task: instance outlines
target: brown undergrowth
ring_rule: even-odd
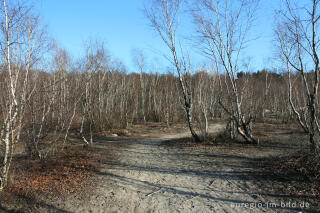
[[[295,144],[299,144],[295,150],[294,149],[290,151],[284,150],[283,154],[279,156],[267,159],[260,165],[262,165],[261,169],[265,171],[272,171],[275,175],[280,176],[298,176],[307,180],[308,184],[301,186],[292,186],[291,191],[298,194],[302,196],[308,196],[319,197],[320,202],[320,157],[318,156],[316,157],[310,152],[309,147],[308,137],[301,129],[297,124],[276,124],[278,125],[261,123],[257,125],[255,134],[259,136],[266,143],[272,143],[269,141],[273,141],[273,144],[279,145],[287,136],[288,143],[287,141],[288,146],[294,146]]]
[[[67,195],[83,188],[87,184],[92,173],[97,169],[98,155],[91,153],[84,149],[79,147],[66,147],[63,153],[45,160],[25,160],[20,163],[19,167],[14,169],[14,177],[11,179],[11,183],[8,189],[9,192],[13,192],[20,195],[26,195],[35,193],[42,193],[62,196]]]
[[[292,186],[291,191],[296,193],[302,196],[309,196],[318,197],[320,202],[320,165],[319,161],[320,159],[316,160],[312,155],[312,154],[306,151],[298,151],[300,152],[291,153],[287,155],[279,157],[274,158],[271,160],[266,161],[263,165],[262,170],[268,171],[272,171],[276,175],[299,176],[307,179],[310,184],[305,184],[303,187],[299,186]]]
[[[30,159],[24,155],[16,156],[13,163],[14,167],[11,168],[10,176],[8,186],[0,195],[0,212],[2,210],[14,212],[19,211],[28,212],[36,211],[37,207],[42,207],[41,201],[47,199],[52,200],[59,199],[63,199],[73,194],[79,196],[87,194],[95,185],[94,176],[99,169],[101,162],[107,158],[112,158],[112,151],[117,148],[111,145],[106,149],[101,149],[95,145],[89,146],[85,146],[77,144],[67,145],[62,151],[43,160],[37,159]],[[26,207],[30,208],[32,209],[26,209]]]

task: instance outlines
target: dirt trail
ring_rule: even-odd
[[[168,146],[167,142],[171,139],[188,136],[187,132],[179,135],[169,135],[159,138],[119,141],[111,142],[125,144],[124,148],[119,151],[119,158],[114,161],[105,162],[104,166],[98,174],[98,186],[87,201],[73,199],[73,203],[69,201],[60,205],[58,209],[64,209],[69,212],[188,212],[299,212],[306,209],[297,206],[288,205],[280,209],[281,203],[287,202],[287,196],[267,191],[267,188],[277,183],[286,187],[287,183],[275,178],[270,178],[265,174],[255,173],[255,167],[263,157],[277,154],[272,147],[264,147],[264,152],[251,151],[240,154],[235,150],[226,148],[222,149],[193,149],[174,146]],[[217,124],[210,127],[211,132],[221,131],[225,125]],[[301,205],[304,201],[299,199],[296,204]]]

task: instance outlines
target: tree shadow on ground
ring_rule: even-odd
[[[0,212],[18,213],[29,212],[39,212],[39,210],[47,212],[55,212],[68,213],[72,213],[70,212],[65,210],[57,207],[44,201],[37,199],[32,196],[26,196],[15,194],[10,196],[10,199],[14,199],[20,203],[18,205],[14,204],[13,208],[14,210],[7,208],[9,207],[4,207],[0,202]]]
[[[214,201],[226,202],[232,205],[236,206],[237,204],[239,205],[246,204],[246,203],[250,204],[252,202],[245,200],[241,200],[225,198],[221,197],[217,197],[210,195],[202,193],[186,191],[181,189],[181,187],[178,189],[169,185],[159,184],[152,183],[148,181],[144,181],[117,175],[111,173],[105,172],[100,172],[99,175],[107,176],[108,178],[112,179],[116,182],[121,184],[124,186],[130,185],[139,188],[143,188],[143,187],[148,189],[152,192],[145,195],[147,196],[155,191],[162,190],[166,192],[169,192],[175,195],[180,195],[185,196],[188,198],[196,197],[208,199]],[[313,213],[318,211],[312,210],[308,210],[299,208],[295,208],[276,206],[270,206],[268,205],[271,205],[270,204],[259,201],[262,205],[263,206],[268,206],[268,208],[295,211],[300,211]],[[246,193],[252,196],[258,194],[254,192]],[[275,195],[280,197],[282,196],[280,195]],[[236,192],[229,192],[232,193],[238,193]]]
[[[117,171],[124,170],[129,172],[133,171],[174,175],[181,175],[196,176],[200,178],[210,178],[214,180],[219,179],[229,181],[234,181],[249,182],[256,185],[256,191],[224,191],[224,193],[233,194],[235,193],[253,196],[257,195],[271,197],[277,199],[300,199],[317,200],[317,196],[307,195],[300,195],[294,192],[277,192],[277,188],[285,187],[291,184],[310,184],[310,180],[303,176],[294,172],[284,173],[280,173],[269,170],[264,170],[258,169],[267,161],[273,161],[273,156],[257,156],[256,153],[267,149],[271,150],[277,148],[286,153],[288,148],[286,144],[268,143],[268,141],[264,141],[259,145],[252,145],[239,143],[217,144],[210,142],[203,143],[197,148],[199,144],[191,141],[190,138],[179,138],[181,139],[155,140],[137,140],[132,141],[132,145],[139,145],[141,149],[130,149],[130,147],[124,150],[125,154],[138,156],[148,162],[152,162],[155,153],[149,151],[149,146],[157,150],[157,155],[161,155],[161,159],[168,162],[164,164],[140,164],[136,162],[117,162],[119,161],[106,162],[108,166]],[[98,175],[106,176],[115,182],[121,183],[124,185],[134,185],[138,187],[145,187],[152,191],[162,189],[173,194],[177,194],[191,197],[195,196],[211,200],[227,202],[231,204],[251,203],[245,200],[230,199],[222,197],[217,197],[197,192],[193,192],[187,191],[192,189],[183,190],[184,186],[173,186],[149,182],[117,175],[107,172],[98,172]],[[272,208],[294,211],[318,212],[314,210],[310,210],[277,206]],[[214,149],[208,150],[206,146],[212,146]],[[182,161],[177,164],[172,161],[177,160]],[[290,147],[290,150],[295,150],[295,148]],[[222,152],[220,147],[224,148]]]

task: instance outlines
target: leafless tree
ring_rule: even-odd
[[[136,49],[132,51],[133,56],[133,60],[136,65],[137,66],[140,73],[140,77],[141,95],[141,105],[140,105],[143,122],[146,123],[145,106],[145,92],[146,94],[145,87],[145,80],[144,75],[146,71],[146,59],[144,53],[140,50]]]
[[[319,109],[318,105],[319,71],[319,63],[318,48],[320,43],[318,31],[320,15],[319,10],[319,0],[310,0],[308,4],[303,3],[296,1],[292,1],[284,0],[285,10],[279,11],[278,22],[278,26],[276,32],[281,58],[287,70],[288,82],[289,89],[288,94],[290,106],[303,130],[309,134],[309,139],[311,146],[311,150],[315,153],[319,154],[320,148],[319,126],[318,119]],[[300,91],[299,93],[304,95],[306,100],[303,105],[297,106],[295,105],[296,95],[295,98],[292,91],[293,85],[292,75],[295,73],[299,73],[303,83],[304,91]]]
[[[168,58],[172,64],[174,64],[179,79],[180,87],[181,88],[184,102],[184,107],[189,128],[191,134],[195,141],[200,141],[199,137],[195,131],[193,126],[192,111],[192,97],[191,90],[186,83],[185,78],[185,74],[190,72],[190,65],[183,55],[179,59],[176,43],[176,35],[177,29],[179,22],[178,18],[180,10],[182,6],[182,0],[152,0],[149,7],[145,7],[145,13],[153,28],[160,36],[163,41],[169,49],[171,53],[171,57]]]
[[[223,1],[215,0],[198,0],[196,5],[197,5],[193,12],[194,18],[197,25],[201,41],[205,45],[203,45],[205,53],[209,55],[216,65],[216,69],[222,73],[226,73],[226,78],[220,80],[222,91],[223,87],[230,98],[230,103],[225,103],[222,97],[220,98],[219,103],[230,116],[231,128],[235,123],[236,130],[247,142],[257,143],[252,134],[252,116],[244,113],[243,114],[242,107],[243,102],[241,96],[242,91],[237,82],[237,74],[240,68],[239,61],[242,51],[246,44],[249,30],[254,17],[257,5],[257,1],[253,0],[243,0],[231,1],[227,0]],[[224,88],[221,84],[225,84]]]
[[[20,137],[21,130],[23,127],[23,120],[25,112],[26,102],[28,101],[30,88],[29,83],[30,71],[35,63],[40,59],[40,50],[42,46],[41,42],[43,41],[43,32],[40,26],[38,17],[32,14],[32,10],[27,6],[18,1],[16,2],[7,2],[3,0],[1,8],[0,25],[1,31],[2,71],[3,77],[1,83],[5,92],[1,107],[3,110],[3,120],[1,120],[0,145],[4,145],[4,152],[2,158],[0,177],[0,191],[4,188],[6,184],[9,170],[14,148],[14,144],[16,144]]]
[[[201,132],[201,138],[202,136],[204,140],[205,139],[209,132],[209,127],[210,111],[214,110],[215,106],[214,105],[215,99],[217,98],[217,94],[215,89],[214,88],[217,79],[215,74],[213,73],[208,73],[208,71],[203,69],[201,69],[201,70],[194,74],[193,79],[194,96],[195,104],[194,102],[195,108],[195,118],[198,122],[199,128]],[[214,115],[212,115],[213,119]]]

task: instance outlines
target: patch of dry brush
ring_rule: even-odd
[[[13,170],[13,175],[10,182],[11,182],[6,190],[2,195],[10,197],[12,195],[19,197],[49,196],[58,197],[60,198],[83,190],[87,187],[93,186],[93,182],[92,177],[97,170],[99,165],[99,158],[101,153],[86,149],[81,146],[69,146],[64,149],[64,152],[45,160],[32,160],[21,157],[16,160],[16,166]]]

